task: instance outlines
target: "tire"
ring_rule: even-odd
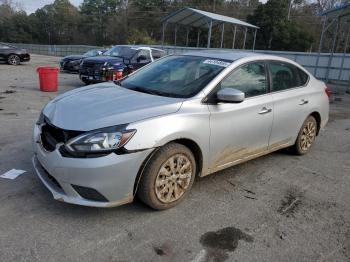
[[[292,152],[298,155],[303,155],[307,153],[309,151],[313,144],[315,140],[317,133],[317,123],[316,119],[312,116],[309,116],[304,122],[298,134],[298,136],[295,143],[291,148]]]
[[[87,80],[83,79],[85,80],[81,79],[81,80],[85,85],[89,85],[92,83],[88,80]]]
[[[7,63],[10,65],[19,65],[20,63],[20,57],[18,55],[12,54],[11,56],[10,54],[7,60]]]
[[[164,210],[173,207],[181,202],[189,192],[193,184],[196,174],[196,164],[195,159],[191,151],[183,145],[176,143],[169,143],[158,150],[146,167],[142,176],[137,194],[141,201],[152,208],[158,210]],[[181,168],[176,167],[180,161]]]

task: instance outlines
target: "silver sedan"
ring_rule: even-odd
[[[323,82],[316,79],[299,64],[284,58],[247,52],[203,51],[164,57],[119,81],[93,85],[71,91],[57,97],[46,105],[34,128],[33,141],[34,152],[33,163],[38,176],[57,200],[75,204],[100,207],[110,207],[132,202],[136,195],[145,203],[155,209],[166,209],[177,205],[189,192],[197,176],[202,177],[223,169],[286,147],[298,155],[307,154],[319,132],[327,123],[329,111],[329,91]]]

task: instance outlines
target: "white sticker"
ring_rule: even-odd
[[[8,171],[1,175],[0,176],[2,178],[11,179],[15,179],[22,174],[26,172],[27,171],[22,170],[12,169]]]
[[[228,62],[217,60],[208,59],[203,62],[205,64],[218,65],[216,66],[226,67],[230,65],[230,63]]]

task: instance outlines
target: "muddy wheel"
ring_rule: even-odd
[[[291,148],[294,153],[300,155],[306,154],[309,150],[313,144],[315,140],[317,132],[317,123],[314,117],[313,116],[309,116],[304,122],[298,135],[297,139],[295,143]]]
[[[162,210],[170,208],[176,205],[183,200],[190,190],[194,182],[196,171],[196,164],[195,159],[191,151],[186,147],[180,144],[174,143],[170,143],[159,149],[152,158],[145,170],[142,176],[137,194],[140,199],[146,204],[151,207],[158,210]]]
[[[12,54],[14,55],[10,55],[7,60],[8,64],[11,65],[19,65],[20,63],[20,59],[18,55],[16,55]]]

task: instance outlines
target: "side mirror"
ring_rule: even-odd
[[[245,100],[245,94],[241,91],[236,89],[230,88],[222,88],[224,89],[219,90],[216,95],[217,96],[217,100],[221,102],[232,103],[239,103]]]

